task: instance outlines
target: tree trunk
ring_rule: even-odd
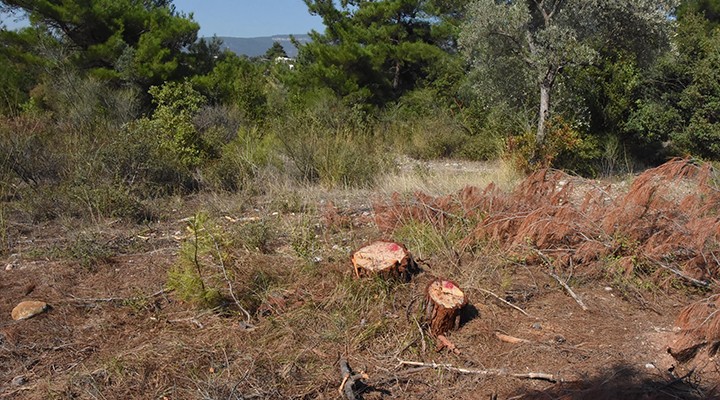
[[[540,86],[540,105],[538,119],[538,123],[535,141],[536,143],[536,147],[540,147],[544,143],[546,135],[546,126],[550,111],[550,98],[552,86],[552,82],[549,83],[544,81]]]
[[[392,87],[393,87],[393,90],[397,90],[399,86],[400,82],[400,78],[401,64],[400,60],[395,60],[395,64],[393,68],[394,72]]]
[[[438,278],[432,281],[426,288],[425,321],[428,324],[430,333],[435,336],[443,335],[447,332],[459,328],[460,320],[460,311],[467,303],[467,299],[464,293],[457,284],[452,281]]]
[[[417,265],[408,251],[403,245],[390,241],[376,241],[361,248],[353,253],[352,258],[355,273],[357,277],[377,275],[387,278],[392,278],[404,281],[408,281],[413,273],[417,272]]]

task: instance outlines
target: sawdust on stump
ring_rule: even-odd
[[[438,278],[434,280],[427,286],[426,291],[425,319],[431,333],[435,336],[442,335],[452,330],[459,329],[461,310],[467,303],[467,298],[464,293],[456,283],[452,281]]]
[[[409,281],[412,274],[416,272],[417,266],[411,255],[404,245],[391,241],[384,241],[380,240],[371,243],[355,251],[352,256],[352,261],[355,273],[357,277],[378,275],[387,278],[399,279],[403,281]]]

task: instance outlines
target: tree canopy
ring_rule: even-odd
[[[194,71],[190,61],[197,61],[191,51],[197,46],[199,25],[188,15],[177,13],[170,0],[68,0],[60,2],[49,0],[1,0],[2,9],[7,12],[26,12],[34,26],[46,29],[51,36],[72,46],[74,50],[72,61],[78,67],[100,77],[135,82],[145,87],[181,77],[192,72],[206,73],[208,71]]]
[[[300,48],[300,60],[305,82],[312,85],[329,87],[337,94],[358,101],[366,101],[377,105],[398,98],[404,93],[416,87],[428,74],[433,65],[453,49],[456,33],[452,24],[458,16],[464,2],[454,2],[453,7],[446,2],[422,0],[393,0],[383,1],[353,0],[343,1],[338,5],[330,0],[305,0],[310,12],[323,18],[326,29],[324,33],[311,32],[312,42]]]
[[[517,77],[509,91],[526,104],[537,104],[537,128],[535,138],[536,144],[540,145],[545,141],[547,121],[551,111],[551,94],[557,82],[569,67],[593,63],[597,58],[600,50],[607,46],[621,46],[644,51],[650,59],[668,37],[671,12],[674,6],[673,0],[658,1],[650,0],[531,0],[513,1],[477,0],[469,6],[467,19],[463,27],[461,41],[467,56],[477,69],[484,71],[485,76],[497,77],[501,70],[509,70],[508,74]],[[538,91],[537,102],[529,102],[526,92],[530,88]],[[498,83],[503,82],[493,79],[482,83]]]

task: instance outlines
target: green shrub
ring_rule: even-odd
[[[208,221],[207,214],[199,213],[188,219],[186,229],[187,236],[181,245],[177,261],[168,273],[167,287],[173,290],[182,300],[203,308],[214,308],[222,304],[224,300],[219,288],[222,280],[228,272],[225,266],[225,244],[216,227]]]
[[[238,237],[243,247],[248,251],[258,251],[262,253],[270,253],[270,241],[274,238],[273,225],[268,221],[264,219],[257,221],[251,221],[240,226],[234,235]]]
[[[150,131],[155,131],[159,140],[169,152],[179,159],[182,164],[188,167],[196,167],[210,156],[211,150],[200,134],[193,122],[194,117],[198,112],[205,99],[200,93],[195,90],[189,82],[168,82],[161,86],[152,86],[149,91],[152,96],[156,108],[151,118],[140,122],[147,125]]]
[[[24,115],[14,118],[0,120],[0,181],[7,183],[18,180],[27,185],[35,187],[44,184],[50,184],[59,182],[70,161],[67,154],[61,151],[66,148],[63,143],[65,137],[59,134],[58,130],[48,115]]]
[[[197,189],[199,184],[193,169],[176,156],[174,152],[167,151],[165,145],[158,140],[154,126],[146,119],[141,119],[125,126],[121,131],[111,134],[107,144],[100,149],[99,154],[102,158],[102,163],[107,166],[106,172],[126,186],[131,187],[133,192],[140,198],[149,198],[171,194],[183,193]]]
[[[203,170],[208,185],[212,188],[230,191],[248,190],[257,189],[256,181],[263,171],[274,162],[275,155],[274,150],[275,142],[271,136],[262,134],[257,128],[241,128],[235,138],[229,143],[222,147],[219,158],[208,164]]]
[[[173,290],[182,300],[198,306],[200,308],[214,308],[218,306],[223,302],[223,298],[218,289],[213,287],[209,288],[205,286],[203,279],[192,266],[181,266],[177,265],[169,270],[168,275],[167,287]]]
[[[540,168],[553,167],[588,176],[595,176],[597,172],[597,166],[601,156],[597,139],[581,133],[560,117],[557,117],[548,123],[545,142],[538,148],[535,139],[535,132],[528,130],[524,134],[509,138],[506,156],[519,171],[530,171]]]
[[[383,116],[384,120],[382,126],[386,140],[391,143],[398,151],[416,159],[426,160],[444,158],[456,158],[470,160],[486,160],[494,158],[499,154],[500,144],[499,135],[489,133],[485,131],[476,131],[473,126],[459,116],[451,116],[447,110],[441,110],[435,113],[429,113],[422,115],[408,115],[407,110],[396,111],[396,113],[387,113]]]
[[[316,233],[309,219],[305,218],[299,222],[293,225],[292,230],[290,234],[291,238],[291,246],[297,255],[309,264],[312,264],[315,257],[316,257],[320,247]]]
[[[89,232],[82,232],[76,236],[71,244],[64,249],[64,255],[72,260],[85,269],[93,269],[99,264],[103,264],[109,262],[114,253],[108,242],[98,239],[96,235]]]
[[[324,103],[307,110],[291,112],[290,116],[274,127],[275,133],[280,141],[283,154],[288,160],[302,182],[319,183],[329,186],[364,186],[372,183],[388,164],[382,144],[370,131],[371,127],[358,121],[353,111],[339,105],[331,107]]]

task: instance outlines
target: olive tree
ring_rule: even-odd
[[[645,53],[646,58],[651,58],[667,42],[672,22],[671,16],[675,8],[675,0],[476,0],[468,6],[466,21],[462,28],[460,43],[474,68],[494,72],[486,76],[494,76],[494,80],[477,84],[509,85],[518,90],[534,89],[537,96],[537,129],[534,140],[538,146],[544,143],[546,135],[546,124],[551,112],[553,88],[566,69],[571,66],[593,63],[607,46],[629,47]],[[516,78],[503,82],[498,82],[498,76],[512,76]],[[517,82],[519,77],[530,84],[524,87]],[[528,93],[515,93],[514,95],[527,98]]]

